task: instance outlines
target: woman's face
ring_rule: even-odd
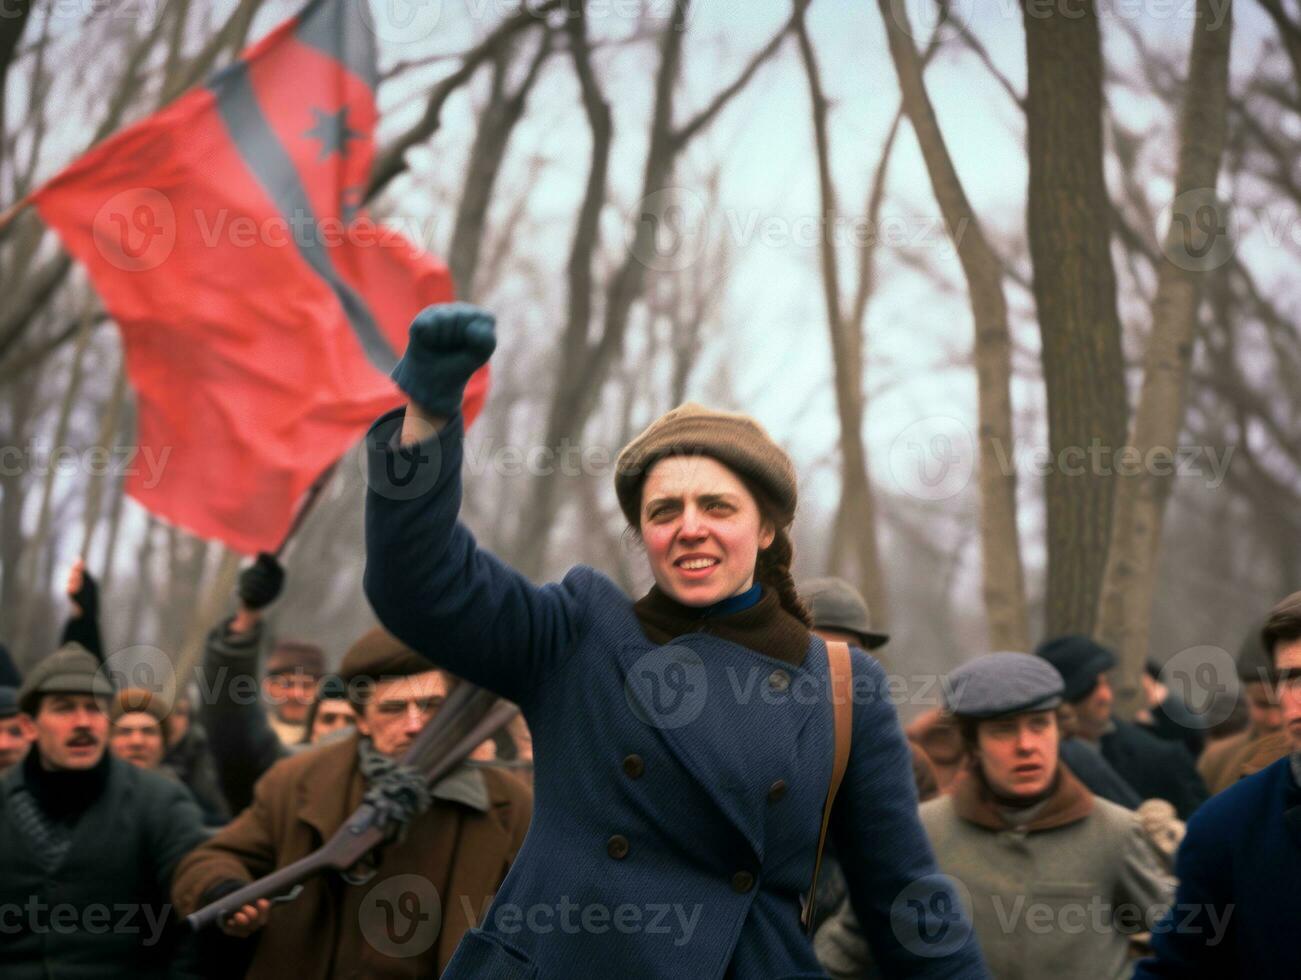
[[[736,474],[716,460],[705,456],[670,456],[654,464],[643,486],[640,520],[640,532],[655,581],[662,591],[682,604],[701,608],[746,591],[753,584],[757,553],[771,544],[776,532],[761,516],[756,502]]]

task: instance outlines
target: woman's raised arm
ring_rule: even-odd
[[[472,534],[459,522],[463,429],[459,406],[467,380],[489,357],[495,345],[491,315],[461,303],[424,309],[414,320],[407,352],[393,375],[413,403],[378,420],[367,435],[368,466],[365,591],[382,624],[408,646],[457,675],[521,704],[574,648],[590,571],[574,571],[561,583],[539,587],[476,544]]]

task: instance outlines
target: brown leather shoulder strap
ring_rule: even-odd
[[[852,728],[852,667],[849,646],[843,642],[828,642],[827,646],[833,710],[834,738],[834,756],[832,774],[824,807],[812,878],[803,912],[803,925],[806,932],[811,935],[814,921],[817,885],[833,804],[846,770],[850,752]]]

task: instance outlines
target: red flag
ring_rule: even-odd
[[[156,480],[144,466],[127,476],[126,490],[150,511],[201,536],[221,539],[239,551],[274,550],[289,527],[295,505],[313,480],[353,444],[375,416],[403,401],[389,377],[413,314],[428,304],[452,300],[453,287],[446,267],[391,230],[379,227],[358,206],[373,161],[376,76],[373,40],[352,1],[315,0],[208,82],[96,147],[33,195],[33,203],[88,274],[122,334],[129,376],[138,398],[138,443],[163,462]],[[463,408],[468,422],[476,414],[487,390],[486,370],[472,378]]]

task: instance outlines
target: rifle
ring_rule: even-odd
[[[221,921],[246,905],[267,897],[274,902],[290,901],[300,893],[303,881],[331,870],[346,876],[398,830],[396,822],[379,814],[371,804],[363,802],[326,843],[312,853],[214,901],[186,917],[189,926],[196,931]],[[490,692],[461,681],[399,761],[426,773],[431,786],[463,762],[475,748],[502,728],[519,710]]]

